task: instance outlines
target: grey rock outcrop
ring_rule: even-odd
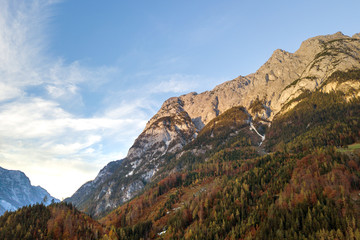
[[[182,107],[182,102],[174,99],[170,99],[163,104],[161,109],[168,114],[162,113],[160,118],[154,116],[155,120],[149,122],[144,130],[135,141],[133,145],[129,150],[127,157],[124,159],[109,163],[106,167],[102,169],[94,181],[87,182],[70,198],[65,200],[73,203],[82,210],[87,212],[96,217],[101,216],[104,212],[109,211],[135,196],[138,191],[142,190],[161,166],[163,158],[166,153],[174,153],[195,138],[197,133],[197,129],[189,116]]]

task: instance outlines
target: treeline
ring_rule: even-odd
[[[288,112],[281,116],[275,118],[269,131],[266,136],[267,136],[266,144],[268,151],[272,151],[276,150],[297,152],[323,146],[345,146],[354,143],[360,139],[360,98],[354,98],[349,100],[345,100],[341,92],[322,93],[318,91],[311,93],[305,93],[306,97],[296,106]]]
[[[177,174],[165,179],[154,188],[111,214],[102,221],[108,225],[112,225],[112,236],[116,239],[140,239],[145,237],[171,239],[331,239],[357,239],[360,235],[360,209],[358,193],[360,189],[359,156],[351,157],[338,153],[332,148],[326,148],[303,154],[276,153],[249,160],[224,160],[221,154],[215,156],[210,162],[199,165],[196,172]]]
[[[7,212],[2,216],[0,218],[0,239],[8,240],[17,239],[96,239],[100,239],[105,233],[102,226],[88,216],[80,212],[69,203],[56,203],[46,207],[44,204],[38,204],[30,206],[26,206],[14,212]]]
[[[20,209],[15,212],[5,212],[0,218],[0,239],[38,239],[46,239],[47,233],[47,223],[51,216],[50,210],[46,206],[42,204],[38,204],[31,206],[26,206]]]
[[[345,82],[351,80],[360,80],[360,70],[358,69],[352,69],[354,70],[345,71],[347,72],[341,71],[337,71],[332,74],[328,79],[328,81],[334,81],[340,83]]]

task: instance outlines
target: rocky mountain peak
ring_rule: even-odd
[[[360,39],[356,38],[352,38],[344,35],[340,32],[336,33],[337,34],[315,37],[303,42],[302,47],[294,54],[307,54],[308,56],[312,56],[311,60],[307,62],[306,66],[299,77],[289,85],[286,86],[279,97],[280,107],[284,106],[288,102],[297,97],[305,91],[312,91],[320,87],[325,87],[325,82],[335,71],[345,72],[352,69],[360,69]],[[295,106],[296,102],[286,108],[288,110]]]
[[[145,129],[149,128],[152,124],[160,118],[169,116],[170,117],[180,113],[184,111],[183,107],[183,103],[180,99],[179,97],[174,97],[167,99],[162,105],[159,111],[150,119],[146,125]]]
[[[306,58],[310,60],[315,56],[315,54],[322,50],[322,45],[326,42],[337,39],[341,39],[350,38],[341,32],[336,32],[338,33],[326,35],[322,35],[310,38],[302,42],[301,46],[300,47],[295,53],[295,54]]]
[[[233,107],[242,106],[248,112],[253,114],[250,118],[261,118],[267,122],[272,121],[275,115],[285,111],[296,105],[297,101],[292,101],[305,91],[314,91],[319,88],[330,89],[336,89],[338,85],[326,88],[326,81],[334,72],[339,71],[343,72],[352,69],[360,69],[360,40],[357,33],[353,39],[339,32],[331,35],[313,37],[303,42],[298,50],[294,54],[280,49],[275,50],[270,58],[254,73],[244,76],[240,76],[217,86],[212,90],[198,94],[194,92],[177,97],[173,97],[165,101],[157,113],[149,120],[144,130],[136,140],[130,149],[126,158],[117,164],[108,167],[109,171],[101,171],[96,180],[99,184],[92,182],[85,184],[69,201],[92,214],[98,215],[105,211],[112,209],[132,197],[145,186],[165,163],[165,158],[167,153],[173,154],[180,150],[188,143],[195,139],[199,131],[212,120]],[[248,111],[250,107],[256,105],[257,111]],[[345,86],[341,89],[351,89]],[[352,85],[351,90],[356,86]]]

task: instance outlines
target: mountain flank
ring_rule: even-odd
[[[96,179],[85,184],[70,198],[65,200],[95,217],[100,217],[131,199],[142,191],[155,180],[174,172],[181,171],[185,168],[184,163],[178,165],[174,164],[187,152],[188,145],[195,142],[206,129],[210,129],[216,125],[215,119],[235,107],[241,107],[245,117],[242,123],[245,127],[240,131],[235,125],[233,135],[244,134],[244,137],[250,139],[250,144],[260,155],[282,148],[301,130],[286,138],[286,131],[280,131],[283,123],[289,123],[284,120],[289,115],[292,119],[294,109],[310,96],[328,96],[335,92],[342,94],[341,98],[347,102],[360,96],[360,87],[358,75],[360,67],[360,39],[357,33],[351,38],[339,32],[331,35],[319,36],[304,41],[296,52],[292,53],[279,49],[275,51],[268,61],[255,72],[246,76],[240,76],[217,86],[212,90],[198,94],[193,92],[188,94],[166,100],[160,109],[147,123],[144,130],[136,140],[130,149],[126,158],[111,163],[100,172]],[[208,145],[199,146],[190,154],[200,155],[204,152],[216,151],[216,146]],[[315,125],[310,122],[301,131]],[[329,122],[327,129],[333,127]],[[211,130],[207,136],[211,139]],[[273,129],[279,129],[279,134]],[[314,111],[314,107],[308,111]]]

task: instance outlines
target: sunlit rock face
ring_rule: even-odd
[[[359,81],[355,79],[340,83],[327,81],[334,72],[340,71],[344,72],[355,69],[360,69],[360,35],[356,34],[352,37],[346,36],[339,32],[332,35],[318,36],[304,41],[296,52],[292,53],[279,49],[275,51],[265,64],[260,67],[256,72],[245,76],[240,76],[217,86],[212,90],[198,94],[193,92],[188,94],[166,100],[160,109],[148,122],[145,128],[130,149],[126,158],[118,161],[112,162],[102,169],[96,179],[85,184],[67,201],[72,202],[79,208],[95,216],[99,216],[113,209],[133,197],[149,183],[160,169],[164,166],[164,159],[167,154],[178,152],[188,143],[195,139],[200,130],[213,119],[234,106],[242,106],[247,109],[256,100],[260,100],[263,105],[263,111],[256,113],[257,116],[271,122],[276,115],[287,111],[297,104],[296,98],[304,92],[319,90],[327,92],[332,91],[343,91],[349,98],[359,96]]]

